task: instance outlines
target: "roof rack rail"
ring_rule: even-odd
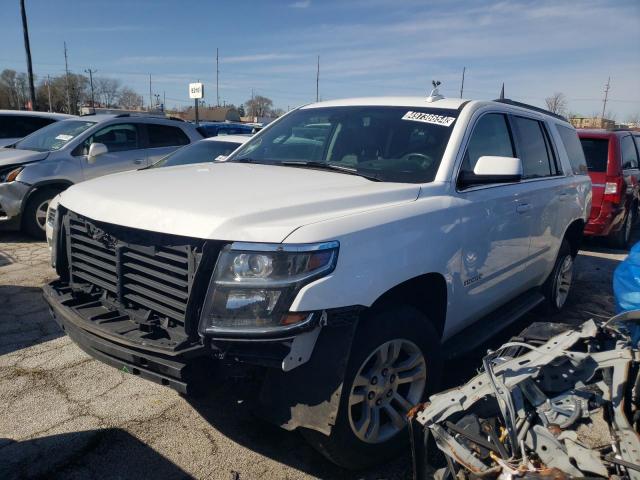
[[[545,109],[524,103],[516,101],[509,99],[496,99],[493,101],[500,103],[519,107],[545,114],[566,122],[569,122],[564,116],[551,112]]]

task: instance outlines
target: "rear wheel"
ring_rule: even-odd
[[[573,278],[574,260],[568,240],[564,239],[562,243],[552,272],[543,286],[543,293],[546,299],[546,309],[551,313],[560,311],[565,305],[570,292]]]
[[[632,229],[635,219],[634,208],[629,211],[620,230],[611,234],[609,237],[609,243],[612,248],[621,249],[627,249],[630,241]]]
[[[45,232],[47,212],[50,201],[59,193],[59,190],[51,189],[43,189],[33,194],[29,200],[23,214],[22,225],[22,229],[29,235],[35,238],[42,239],[45,237]]]
[[[362,469],[382,462],[396,455],[408,445],[407,421],[406,416],[411,408],[425,399],[427,393],[434,389],[440,369],[440,343],[438,334],[421,312],[409,306],[399,306],[382,311],[370,318],[362,320],[355,338],[343,387],[338,415],[330,436],[306,429],[301,432],[308,442],[336,465],[351,469]]]

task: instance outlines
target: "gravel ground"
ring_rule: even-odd
[[[45,243],[32,241],[20,235],[0,233],[0,478],[125,479],[130,478],[283,479],[321,478],[350,479],[406,479],[411,475],[408,455],[374,470],[355,474],[337,469],[306,445],[300,436],[267,424],[253,417],[238,385],[220,385],[209,400],[189,401],[171,390],[118,371],[88,357],[67,338],[50,318],[39,288],[56,275],[48,265],[48,252]],[[497,346],[532,321],[556,320],[577,323],[593,317],[609,317],[613,311],[612,272],[627,252],[609,250],[591,241],[578,255],[573,290],[565,313],[557,318],[543,318],[534,313],[528,315],[480,350],[448,365],[448,386],[455,386],[466,380],[478,365],[484,349]]]

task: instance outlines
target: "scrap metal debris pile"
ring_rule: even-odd
[[[418,478],[425,478],[426,446],[434,443],[445,456],[447,466],[437,471],[436,479],[513,478],[611,478],[640,480],[640,441],[637,433],[640,416],[638,397],[640,389],[638,338],[640,333],[640,311],[616,316],[604,325],[590,320],[578,328],[548,323],[535,323],[515,339],[483,358],[483,370],[465,385],[431,397],[428,405],[414,413],[412,432],[415,471]]]

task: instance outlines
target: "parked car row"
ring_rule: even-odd
[[[557,311],[565,306],[573,277],[573,265],[591,209],[592,193],[584,152],[575,129],[563,118],[515,101],[472,101],[442,98],[435,90],[430,97],[391,97],[325,101],[294,109],[230,152],[219,150],[220,136],[180,149],[153,167],[91,179],[68,188],[50,206],[46,220],[54,267],[60,277],[43,289],[55,320],[85,351],[108,364],[188,394],[216,381],[206,376],[245,369],[261,380],[259,409],[263,417],[289,430],[298,429],[315,448],[338,465],[356,469],[386,460],[404,446],[407,410],[438,388],[441,372],[449,357],[481,343],[534,307]],[[68,159],[77,149],[82,167],[97,153],[107,156],[95,136],[110,124],[85,126],[54,136]],[[128,160],[152,156],[149,131],[160,123],[111,117],[119,132],[108,141],[142,145]],[[164,121],[192,141],[190,125]],[[16,178],[27,185],[30,167],[28,163]]]

